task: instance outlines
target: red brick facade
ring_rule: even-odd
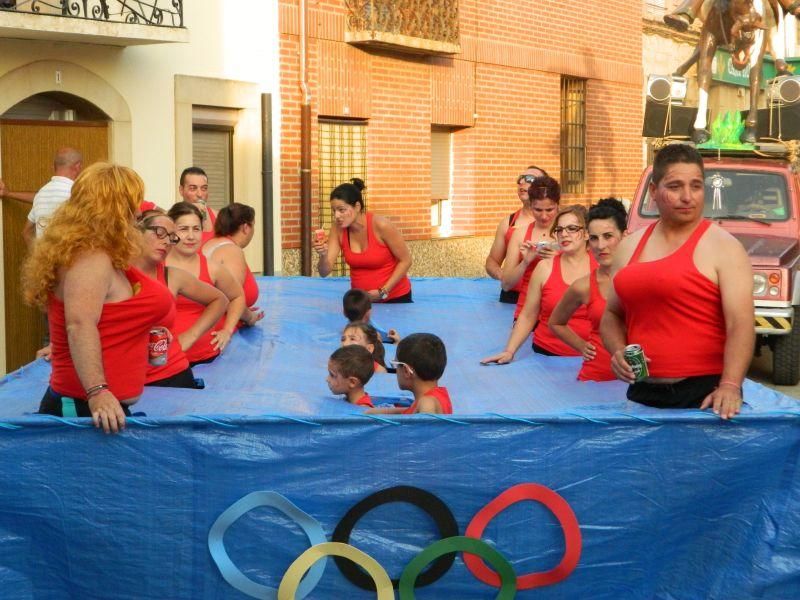
[[[393,219],[408,240],[430,239],[430,125],[453,126],[453,223],[455,232],[473,235],[492,235],[499,219],[518,204],[514,191],[514,178],[530,163],[538,164],[558,178],[560,169],[560,77],[565,75],[587,79],[586,192],[565,196],[565,201],[586,201],[609,195],[631,197],[643,165],[641,137],[642,99],[642,21],[640,3],[619,0],[582,6],[582,12],[569,11],[564,0],[460,0],[460,53],[451,58],[422,57],[387,51],[363,50],[345,43],[346,11],[344,0],[309,1],[309,73],[313,120],[312,149],[314,220],[317,214],[317,117],[365,118],[368,123],[368,180],[370,208]],[[298,0],[280,0],[282,135],[281,185],[283,248],[298,248],[300,238],[300,49]]]

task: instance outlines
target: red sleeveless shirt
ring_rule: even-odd
[[[163,320],[161,324],[173,333],[173,338],[168,347],[167,364],[159,366],[148,365],[145,383],[150,383],[171,377],[189,368],[189,362],[179,342],[175,328],[176,312],[176,302],[170,291],[170,298],[172,298],[171,306],[167,315]],[[169,290],[165,272],[166,267],[163,263],[159,263],[156,268],[157,270],[157,281]]]
[[[526,268],[521,278],[512,290],[520,292],[514,314],[514,320],[518,317],[524,306],[527,296],[529,283],[532,273],[536,266],[540,261],[538,254]],[[523,242],[531,240],[536,221],[533,221],[529,224],[523,239]],[[520,260],[522,260],[522,255],[520,252]]]
[[[569,286],[563,279],[560,266],[561,255],[556,255],[553,259],[553,264],[550,276],[542,287],[539,315],[539,322],[533,335],[536,345],[559,356],[579,356],[578,352],[555,335],[548,326],[549,317]],[[581,306],[573,314],[567,324],[577,335],[584,339],[588,339],[591,327],[586,306]],[[589,260],[592,269],[596,267],[596,262],[590,253]]]
[[[138,398],[143,390],[148,364],[148,345],[150,328],[163,325],[169,314],[171,295],[166,288],[137,269],[130,267],[124,273],[134,290],[134,296],[122,301],[104,304],[97,327],[100,336],[102,359],[106,380],[112,393],[121,401]],[[65,304],[52,295],[47,306],[52,350],[50,387],[57,393],[78,399],[85,399],[85,391],[76,372],[70,352],[66,329]]]
[[[608,381],[616,379],[610,365],[611,356],[604,346],[599,332],[600,322],[606,306],[606,299],[601,295],[597,280],[597,268],[590,273],[590,295],[589,302],[586,307],[591,325],[591,329],[588,340],[596,349],[596,357],[589,361],[584,361],[577,378],[582,381]]]
[[[350,246],[349,233],[346,229],[341,234],[340,242],[345,260],[350,267],[352,288],[366,291],[378,289],[388,281],[397,265],[398,261],[386,244],[379,243],[374,233],[372,213],[366,212],[367,247],[360,252],[354,252]],[[411,290],[410,280],[405,275],[389,292],[389,300],[408,294]]]
[[[201,246],[211,239],[215,237],[214,227],[216,220],[216,214],[210,206],[206,206],[207,217],[210,221],[212,227],[210,231],[205,231],[201,232]]]
[[[425,395],[434,397],[438,401],[443,414],[453,414],[452,405],[447,388],[440,386],[428,391]],[[415,400],[413,404],[401,414],[413,414],[417,411],[418,401]]]
[[[174,334],[180,334],[190,328],[204,311],[206,306],[179,295],[176,300],[177,311],[174,329]],[[196,342],[185,353],[189,362],[195,362],[207,360],[220,354],[211,346],[212,338],[211,333],[220,329],[225,317],[223,316],[220,321],[213,327],[198,338]],[[200,260],[199,280],[213,286],[214,284],[210,276],[206,257],[200,252],[198,256]]]
[[[628,264],[617,273],[613,283],[625,313],[628,343],[641,345],[646,356],[651,359],[648,368],[651,376],[669,378],[719,374],[723,371],[726,330],[719,287],[699,271],[695,265],[693,255],[698,242],[711,225],[710,221],[703,220],[684,244],[669,256],[649,262],[637,262],[657,223],[650,225],[641,239]]]

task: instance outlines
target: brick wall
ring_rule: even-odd
[[[492,235],[499,219],[518,205],[514,189],[516,175],[529,164],[536,163],[558,178],[560,167],[560,76],[566,75],[587,78],[587,177],[584,194],[565,197],[566,201],[586,201],[609,195],[631,197],[642,167],[641,137],[642,99],[642,5],[624,0],[602,2],[602,10],[568,11],[564,0],[460,0],[460,54],[450,58],[412,56],[390,51],[361,50],[345,44],[346,14],[343,0],[309,1],[309,76],[311,80],[312,119],[315,123],[322,105],[326,117],[358,117],[368,119],[368,179],[370,208],[393,219],[407,240],[430,240],[430,125],[453,126],[453,222],[455,233],[483,236]],[[282,125],[281,199],[283,210],[282,231],[285,249],[299,248],[300,160],[299,17],[297,0],[280,0]],[[317,200],[317,127],[312,132],[313,199]]]

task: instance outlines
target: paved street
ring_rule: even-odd
[[[770,387],[795,398],[800,399],[800,385],[792,386],[777,386],[772,384],[770,380],[771,375],[772,353],[768,348],[763,348],[761,356],[754,359],[749,370],[748,377]]]

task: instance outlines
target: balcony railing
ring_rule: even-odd
[[[5,0],[0,0],[0,11],[78,18],[87,20],[142,25],[172,27],[183,27],[183,0]]]
[[[353,44],[393,49],[408,52],[427,54],[455,54],[460,52],[459,37],[459,15],[458,0],[344,0],[348,11],[346,41]]]

